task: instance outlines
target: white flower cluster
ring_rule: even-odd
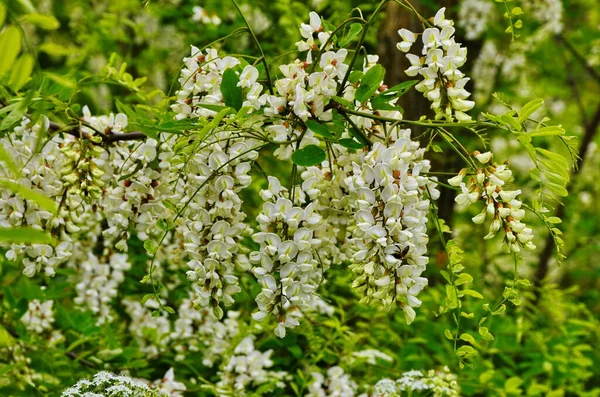
[[[191,56],[183,59],[185,66],[181,72],[181,76],[179,80],[181,87],[177,94],[177,102],[172,107],[177,119],[181,119],[191,117],[201,117],[214,116],[216,112],[210,109],[210,105],[219,105],[223,103],[223,96],[220,88],[225,70],[240,66],[240,61],[234,57],[228,56],[220,58],[215,49],[206,49],[205,54],[196,47],[191,46]],[[203,107],[203,105],[209,105],[209,107]]]
[[[99,397],[103,396],[110,397],[158,397],[165,396],[165,394],[152,390],[145,382],[125,376],[112,374],[108,372],[103,371],[96,373],[92,380],[84,379],[80,380],[74,386],[62,392],[61,397]]]
[[[374,349],[367,349],[353,352],[351,358],[351,362],[357,361],[361,362],[365,362],[371,365],[376,365],[379,360],[387,362],[392,362],[394,358],[378,350]]]
[[[466,63],[467,49],[454,41],[455,30],[452,20],[445,19],[445,8],[441,8],[434,17],[434,27],[425,29],[422,34],[423,47],[422,52],[422,57],[412,54],[406,55],[411,65],[405,72],[409,76],[423,75],[424,79],[414,87],[432,102],[431,107],[435,112],[436,119],[466,121],[472,118],[464,112],[473,108],[475,103],[467,99],[471,94],[464,88],[469,79],[458,69]],[[397,31],[403,40],[397,45],[398,49],[404,52],[408,52],[417,39],[417,34],[403,28]]]
[[[186,391],[186,386],[181,382],[177,382],[175,379],[174,369],[170,368],[161,379],[157,379],[152,383],[152,387],[160,393],[169,397],[184,397],[182,392]]]
[[[491,40],[486,40],[483,45],[478,56],[473,65],[472,70],[473,79],[475,83],[474,98],[477,103],[482,104],[487,103],[491,98],[496,83],[496,79],[500,67],[503,61],[503,57],[499,52],[495,42]]]
[[[260,231],[253,235],[253,239],[260,244],[260,250],[251,253],[250,260],[255,266],[253,271],[262,287],[262,291],[256,298],[259,311],[253,314],[254,319],[261,320],[271,313],[276,316],[278,323],[275,333],[282,338],[286,333],[286,328],[293,327],[299,324],[297,317],[301,316],[303,310],[310,310],[309,303],[322,278],[322,269],[319,269],[318,250],[322,241],[314,237],[314,231],[323,218],[315,211],[316,203],[308,205],[304,208],[293,205],[292,201],[285,197],[287,189],[283,188],[277,178],[269,176],[269,189],[261,191],[261,197],[266,201],[257,219]]]
[[[423,161],[424,149],[418,149],[418,143],[401,136],[393,145],[386,147],[378,142],[374,144],[372,150],[365,155],[362,164],[353,163],[353,173],[345,179],[354,204],[354,219],[355,223],[350,236],[353,264],[349,267],[357,274],[353,284],[357,291],[363,295],[362,302],[379,302],[385,306],[395,303],[404,310],[408,324],[412,322],[415,316],[414,307],[418,307],[422,303],[415,297],[427,284],[427,279],[421,276],[428,262],[426,254],[428,238],[426,225],[429,208],[428,189],[435,200],[440,194],[434,189],[429,179],[420,174],[429,170],[429,161]]]
[[[486,31],[488,23],[494,12],[493,3],[487,0],[462,0],[460,3],[459,14],[459,25],[465,30],[465,38],[468,40],[476,40]]]
[[[246,396],[247,389],[254,389],[262,385],[269,383],[280,389],[285,387],[284,381],[290,377],[286,371],[275,371],[267,370],[274,364],[270,357],[273,352],[269,350],[262,352],[255,349],[253,336],[247,336],[233,349],[233,354],[223,366],[218,374],[220,379],[217,384],[217,388],[223,397],[231,395]]]
[[[543,37],[547,37],[550,35],[560,34],[564,28],[563,17],[564,10],[562,2],[559,0],[531,0],[523,2],[523,10],[527,15],[531,15],[536,20],[542,24],[541,31],[543,31]],[[539,32],[535,34],[539,36]]]
[[[425,374],[419,370],[414,370],[403,373],[401,377],[395,381],[390,379],[382,379],[375,385],[372,397],[399,397],[406,394],[410,395],[414,392],[423,392],[436,397],[458,397],[460,393],[456,375],[452,374],[448,367],[443,367],[440,371],[430,370]]]
[[[73,301],[79,305],[84,305],[98,316],[98,324],[112,321],[113,317],[111,313],[111,302],[118,294],[118,289],[125,278],[124,273],[132,267],[126,254],[113,253],[110,257],[103,261],[90,251],[87,258],[79,263],[77,271],[77,285],[76,283],[77,296]]]
[[[136,234],[143,242],[151,237],[156,237],[159,232],[156,227],[156,222],[164,217],[168,211],[161,199],[166,197],[170,193],[169,180],[171,176],[168,165],[163,169],[160,160],[158,166],[152,167],[149,163],[159,158],[157,154],[158,141],[152,139],[148,139],[132,152],[126,147],[119,147],[109,153],[105,166],[110,169],[111,175],[102,203],[108,227],[103,230],[102,234],[106,246],[113,246],[120,251],[127,252],[131,227],[135,227]],[[131,175],[126,179],[120,180],[122,175]]]
[[[66,200],[58,214],[51,213],[48,209],[40,208],[35,201],[26,199],[12,190],[2,188],[0,192],[0,226],[5,228],[25,226],[53,232],[62,241],[56,248],[46,244],[12,244],[7,247],[6,258],[14,262],[23,257],[24,275],[31,276],[42,270],[49,276],[55,275],[55,268],[69,259],[72,253],[72,235],[80,229],[80,225],[92,218],[85,203]],[[19,171],[19,175],[13,175],[9,166],[0,167],[0,178],[11,180],[37,193],[53,198],[58,205],[65,190],[59,171],[67,160],[60,147],[66,141],[59,137],[55,137],[52,142],[39,149],[37,148],[39,135],[48,129],[48,118],[43,117],[35,124],[26,118],[9,136],[0,139],[0,144],[10,157]],[[9,161],[1,158],[0,162]]]
[[[258,142],[251,139],[236,138],[235,132],[222,131],[207,139],[203,148],[188,156],[183,178],[178,179],[177,192],[171,197],[171,201],[187,205],[180,210],[181,216],[177,234],[183,237],[184,250],[187,256],[188,277],[194,284],[194,289],[197,295],[195,302],[202,307],[212,307],[217,317],[221,318],[223,314],[220,303],[229,306],[234,302],[232,296],[241,290],[234,272],[236,266],[247,267],[248,259],[240,249],[240,243],[248,227],[243,221],[246,216],[241,209],[243,202],[238,193],[251,184],[251,178],[249,174],[253,162],[258,156]]]
[[[327,370],[326,376],[319,372],[311,372],[312,381],[308,386],[308,392],[304,397],[354,397],[358,389],[358,385],[350,378],[349,374],[346,374],[342,368],[338,366],[334,366]]]
[[[201,357],[201,364],[207,367],[219,367],[217,387],[223,395],[245,395],[244,393],[267,383],[283,389],[282,381],[287,379],[287,373],[269,369],[274,364],[270,359],[272,350],[262,352],[254,347],[254,336],[250,335],[241,340],[240,328],[249,329],[251,333],[258,329],[250,328],[241,321],[240,312],[229,310],[223,320],[217,319],[209,308],[194,308],[193,293],[178,306],[176,319],[172,321],[164,314],[152,317],[152,310],[158,307],[157,301],[150,299],[143,306],[139,301],[123,300],[127,312],[131,318],[129,329],[141,351],[152,358],[168,350],[176,351],[176,360],[181,361],[190,356]]]
[[[152,382],[141,379],[134,379],[130,377],[122,375],[117,375],[104,371],[98,372],[91,380],[85,379],[80,380],[73,386],[63,391],[60,397],[169,397],[183,397],[182,392],[187,389],[183,383],[175,381],[174,371],[171,367],[162,378]]]
[[[202,364],[207,367],[213,367],[226,353],[231,347],[232,340],[239,334],[239,312],[231,310],[227,311],[227,317],[220,321],[214,316],[212,311],[207,308],[195,309],[193,302],[193,296],[182,301],[177,310],[178,317],[173,324],[173,329],[169,339],[174,342],[177,353],[176,360],[183,360],[187,355],[202,351]]]
[[[167,313],[163,312],[158,316],[152,316],[152,309],[156,310],[159,305],[154,299],[150,299],[144,304],[137,300],[125,299],[122,302],[127,313],[131,319],[128,329],[130,333],[136,341],[138,346],[139,350],[143,352],[150,358],[156,357],[167,348],[171,340],[171,325]]]
[[[36,299],[34,299],[28,302],[28,309],[21,318],[21,321],[29,331],[40,334],[48,330],[52,329],[54,321],[53,305],[54,301],[50,300],[42,302]]]
[[[504,185],[512,178],[512,173],[506,164],[497,165],[492,162],[492,152],[481,153],[476,151],[472,155],[483,167],[475,169],[474,174],[468,177],[467,184],[464,180],[468,169],[461,170],[458,175],[448,180],[449,185],[461,187],[461,193],[456,196],[455,200],[458,205],[463,208],[480,201],[484,202],[485,206],[479,214],[471,219],[475,224],[483,224],[487,218],[492,217],[488,233],[484,238],[489,239],[493,238],[500,229],[504,229],[506,246],[510,252],[520,252],[522,248],[529,250],[534,250],[532,229],[521,221],[525,215],[525,211],[522,207],[522,202],[516,198],[522,192],[518,190],[503,190]]]
[[[192,21],[197,22],[208,25],[220,25],[222,21],[217,14],[210,14],[202,7],[198,6],[194,6],[192,10],[193,14],[191,18]]]
[[[102,209],[107,226],[101,231],[105,246],[127,252],[130,230],[134,227],[138,237],[143,241],[157,235],[156,222],[168,213],[162,199],[170,194],[169,182],[173,177],[169,160],[173,155],[166,143],[172,143],[173,139],[168,140],[161,146],[157,140],[148,138],[144,142],[134,145],[121,143],[108,147],[101,155],[97,162],[104,172],[102,180],[104,185],[103,197],[98,202]],[[127,127],[128,121],[124,114],[93,117],[85,106],[83,110],[85,123],[95,130],[109,131],[117,134]],[[82,129],[87,132],[86,127]]]
[[[300,33],[305,40],[302,40],[296,43],[299,51],[308,51],[307,58],[308,63],[312,63],[312,50],[321,50],[331,48],[332,43],[328,43],[330,38],[331,32],[325,31],[320,16],[315,12],[309,12],[309,24],[302,23],[300,29]]]

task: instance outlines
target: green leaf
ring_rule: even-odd
[[[563,169],[566,174],[568,174],[568,170],[564,170],[565,167],[568,167],[568,163],[566,159],[561,155],[547,150],[542,148],[535,148],[535,151],[552,161],[558,164],[558,169]]]
[[[454,285],[460,285],[473,282],[473,277],[470,275],[466,273],[463,273],[459,275],[455,281]]]
[[[506,310],[506,306],[507,305],[503,304],[496,310],[491,312],[492,315],[498,315],[502,313]]]
[[[31,13],[24,16],[21,20],[23,22],[28,22],[33,24],[43,29],[48,30],[55,30],[60,27],[60,23],[56,18],[51,15],[35,13]]]
[[[520,395],[520,391],[519,386],[523,383],[522,379],[516,376],[508,379],[505,383],[504,389],[505,387],[506,392],[511,393],[519,393]]]
[[[528,135],[532,137],[551,136],[560,136],[565,134],[565,130],[562,127],[558,126],[548,126],[546,127],[540,128],[529,133]]]
[[[456,350],[456,353],[460,358],[467,359],[478,355],[478,352],[473,347],[466,345],[462,346]]]
[[[153,293],[148,293],[150,294],[145,294],[142,299],[142,304],[144,304],[149,300],[154,298],[155,296],[155,294]]]
[[[353,138],[354,138],[363,144],[363,145],[367,146],[371,143],[367,139],[354,128],[350,128],[349,131],[351,134]]]
[[[348,82],[352,84],[355,84],[361,80],[364,75],[365,74],[361,71],[356,70],[352,72],[351,73],[348,79]]]
[[[458,298],[455,289],[452,285],[446,285],[446,291],[447,303],[448,307],[452,308],[457,307]]]
[[[329,139],[335,138],[334,137],[326,126],[317,122],[313,120],[308,120],[307,119],[306,124],[309,129],[315,133]]]
[[[545,185],[551,193],[561,197],[565,197],[568,196],[568,192],[565,187],[554,183],[546,182]]]
[[[482,336],[482,338],[489,341],[494,340],[494,338],[492,334],[490,333],[488,328],[486,327],[481,327],[480,325],[478,333]]]
[[[522,9],[519,7],[514,7],[511,11],[511,15],[514,16],[522,15],[523,13]]]
[[[464,334],[461,334],[459,339],[460,339],[469,343],[473,345],[477,344],[476,343],[476,342],[472,335],[466,333],[462,333]]]
[[[0,124],[0,131],[6,130],[12,127],[17,123],[21,121],[25,115],[27,111],[28,105],[28,100],[24,99],[4,118]],[[33,94],[33,91],[30,92]]]
[[[319,164],[326,159],[326,154],[324,150],[319,147],[315,145],[308,145],[301,149],[297,150],[293,153],[291,158],[294,163],[301,166],[311,166]]]
[[[395,93],[397,94],[397,98],[405,94],[411,88],[419,82],[418,80],[409,80],[396,85],[388,89],[381,94]]]
[[[519,112],[519,115],[517,121],[520,125],[521,124],[527,120],[529,116],[531,116],[537,109],[543,105],[544,101],[543,99],[536,99],[529,102],[523,106]]]
[[[398,98],[393,94],[389,95],[385,95],[382,93],[372,98],[371,105],[373,110],[395,110],[402,111],[401,107],[390,104],[389,102]]]
[[[0,228],[0,241],[19,244],[32,243],[44,244],[45,243],[50,244],[54,242],[53,238],[47,233],[41,230],[28,227],[20,227],[18,228]]]
[[[358,101],[364,103],[376,92],[380,85],[385,75],[385,70],[380,64],[376,64],[367,71],[363,77],[357,90],[355,96]]]
[[[0,34],[0,77],[4,75],[8,71],[9,71],[21,49],[21,32],[16,26],[10,26]]]
[[[59,85],[59,86],[70,89],[73,89],[77,88],[77,83],[69,78],[55,73],[44,71],[44,75]]]
[[[465,289],[461,291],[464,295],[472,296],[471,297],[479,299],[483,299],[483,295],[480,293],[474,290],[469,289]]]
[[[454,336],[453,336],[451,331],[448,329],[446,329],[444,333],[444,335],[445,335],[447,339],[452,340],[454,340]]]
[[[349,149],[359,150],[365,147],[366,146],[358,142],[353,139],[347,138],[342,138],[344,139],[340,139],[337,143]]]
[[[149,254],[155,254],[158,248],[154,241],[150,239],[147,239],[143,244],[144,248],[146,249]]]
[[[175,314],[175,310],[172,307],[168,306],[163,306],[163,309],[169,313],[170,314]]]
[[[14,161],[14,160],[11,155],[7,152],[3,145],[0,145],[0,164],[2,164],[8,168],[11,172],[13,178],[17,178],[20,173],[20,170]]]
[[[49,198],[43,194],[26,187],[16,182],[6,179],[0,179],[0,187],[11,190],[20,196],[24,199],[30,200],[35,202],[39,207],[44,209],[52,213],[57,213],[57,206],[54,200]]]
[[[0,326],[0,348],[5,348],[13,346],[15,344],[15,340],[14,339],[6,329],[1,325]],[[1,2],[0,6],[2,6]]]
[[[358,23],[354,23],[349,26],[351,27],[350,28],[348,33],[339,43],[339,47],[344,47],[349,43],[356,37],[359,35],[362,30],[362,25]]]
[[[73,47],[64,46],[57,43],[45,42],[37,47],[39,51],[44,52],[55,57],[60,56],[65,56],[69,55],[74,51]]]
[[[239,82],[239,77],[233,69],[229,68],[230,69],[226,69],[223,75],[221,86],[221,92],[222,92],[225,105],[233,108],[238,112],[241,108],[243,103],[243,99],[242,88],[237,86]]]
[[[547,217],[545,220],[550,223],[554,224],[558,224],[562,222],[562,220],[558,217]]]
[[[9,86],[17,93],[25,84],[29,79],[33,70],[34,64],[34,59],[32,55],[28,54],[23,54],[18,58],[13,67],[10,76],[9,82]]]

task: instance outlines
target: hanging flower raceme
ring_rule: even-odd
[[[288,197],[288,190],[283,188],[277,178],[270,176],[268,189],[261,192],[261,196],[266,201],[258,218],[260,231],[253,235],[253,240],[260,244],[260,250],[250,253],[250,260],[255,266],[252,270],[263,289],[256,299],[259,311],[252,315],[257,320],[264,319],[268,314],[272,314],[277,318],[276,336],[285,337],[286,329],[299,325],[298,317],[302,317],[302,311],[310,310],[311,297],[323,279],[318,256],[318,250],[322,241],[314,237],[314,231],[322,220],[322,216],[315,212],[316,204],[310,204],[303,208],[294,205]]]
[[[72,255],[74,236],[87,225],[97,225],[98,217],[90,211],[90,206],[81,196],[67,194],[62,171],[70,160],[61,148],[68,142],[74,142],[71,137],[56,137],[54,141],[38,148],[39,136],[47,131],[49,123],[48,118],[42,117],[35,123],[26,118],[7,137],[0,140],[5,152],[9,154],[20,173],[12,175],[10,167],[0,167],[0,176],[43,196],[48,197],[57,210],[52,209],[47,206],[42,207],[34,200],[28,199],[8,189],[0,189],[0,227],[31,227],[36,229],[50,231],[62,241],[56,247],[48,244],[10,244],[5,246],[8,250],[5,257],[13,262],[23,257],[24,275],[31,277],[41,271],[50,276],[55,275],[55,268],[69,259]]]
[[[316,371],[311,373],[312,380],[308,386],[308,392],[304,397],[354,397],[358,389],[357,383],[339,366],[333,366],[335,367],[328,368],[325,374]]]
[[[50,300],[41,302],[35,298],[28,303],[28,309],[21,318],[21,321],[29,331],[40,334],[48,330],[51,330],[54,320],[53,305],[54,301]]]
[[[249,174],[253,162],[258,156],[259,141],[244,138],[239,132],[223,131],[215,134],[200,143],[192,153],[182,153],[177,161],[185,165],[181,170],[185,177],[177,179],[175,192],[170,199],[178,208],[180,215],[176,228],[176,239],[182,241],[187,260],[188,269],[187,276],[194,284],[194,289],[197,295],[195,303],[202,307],[212,307],[218,319],[224,315],[219,305],[222,301],[227,307],[233,303],[232,296],[241,290],[238,284],[238,279],[234,272],[235,267],[243,268],[248,266],[247,256],[240,249],[241,241],[249,227],[243,222],[246,216],[242,209],[242,200],[238,193],[250,185],[251,179]]]
[[[223,397],[231,395],[232,392],[237,396],[247,396],[246,391],[252,390],[268,383],[274,384],[275,388],[282,390],[285,386],[284,380],[288,380],[290,377],[288,373],[284,371],[280,371],[268,370],[275,364],[270,358],[273,352],[271,349],[264,352],[257,350],[254,345],[254,336],[248,336],[241,341],[233,350],[233,354],[224,365],[219,373],[220,380],[217,384],[217,389]]]
[[[423,45],[422,56],[411,54],[406,55],[411,65],[405,72],[409,76],[422,75],[424,79],[414,87],[425,96],[431,103],[431,107],[436,113],[435,119],[466,121],[472,118],[465,113],[474,107],[474,102],[467,99],[471,94],[464,88],[469,80],[459,69],[466,61],[467,49],[454,41],[455,30],[452,20],[445,19],[444,14],[445,8],[441,8],[434,18],[434,27],[425,29],[421,35]],[[416,40],[416,35],[405,28],[397,31],[403,40],[397,45],[402,52],[408,52]]]
[[[475,169],[467,178],[467,169],[461,170],[457,176],[449,179],[448,183],[461,188],[461,193],[456,196],[455,200],[459,206],[463,208],[480,201],[485,204],[483,210],[476,216],[471,219],[477,224],[485,223],[486,219],[491,218],[488,233],[484,238],[489,239],[493,238],[502,229],[505,234],[504,242],[510,252],[520,252],[521,248],[532,250],[536,248],[532,241],[534,236],[531,228],[521,221],[525,215],[525,211],[522,207],[522,202],[516,198],[522,192],[518,190],[505,190],[505,186],[513,176],[507,164],[496,165],[492,161],[492,152],[481,153],[476,151],[473,156],[481,166]],[[466,176],[468,182],[464,182]]]
[[[408,324],[416,317],[413,307],[418,307],[422,303],[415,296],[427,285],[427,278],[420,277],[428,262],[426,254],[428,238],[426,225],[429,208],[429,195],[435,199],[439,194],[427,177],[421,176],[421,172],[427,172],[430,164],[422,159],[424,149],[418,149],[418,143],[410,141],[409,137],[403,137],[387,148],[379,143],[375,143],[371,151],[365,156],[362,164],[354,164],[352,174],[346,180],[355,209],[354,222],[350,238],[352,242],[352,263],[350,267],[357,275],[353,285],[362,296],[364,302],[377,302],[385,306],[396,304],[404,310]]]

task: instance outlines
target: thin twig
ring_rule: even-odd
[[[110,143],[119,141],[142,140],[146,138],[146,136],[143,132],[135,131],[137,132],[117,133],[112,133],[106,134],[98,133],[97,135],[102,137],[102,141],[105,143]],[[73,136],[77,138],[81,138],[81,130],[79,126],[75,126],[70,128],[61,126],[54,122],[50,122],[49,127],[49,132],[60,132],[68,134]]]
[[[572,54],[587,72],[590,76],[600,83],[600,73],[594,69],[569,41],[567,38],[562,35],[557,35],[556,38],[559,42],[562,42],[567,50],[572,53]]]
[[[93,363],[89,361],[78,357],[76,353],[71,351],[67,352],[65,354],[70,357],[74,360],[79,362],[83,365],[90,368],[96,368],[96,365]]]

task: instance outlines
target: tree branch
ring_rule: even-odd
[[[71,351],[65,353],[67,356],[87,367],[92,368],[96,368],[96,365],[93,363],[87,360],[80,358],[79,357],[75,352]]]
[[[556,38],[558,41],[563,43],[565,47],[577,60],[587,72],[590,76],[600,83],[600,73],[593,68],[585,59],[574,47],[568,40],[567,38],[562,35],[557,35]]]
[[[135,132],[119,133],[115,133],[111,132],[107,134],[97,133],[97,135],[102,137],[103,143],[109,143],[121,141],[142,140],[146,138],[146,135],[141,132],[137,131]],[[71,135],[75,137],[81,137],[81,130],[79,126],[76,126],[69,128],[62,127],[58,124],[54,122],[50,122],[49,131],[54,132],[60,132],[65,133]]]

